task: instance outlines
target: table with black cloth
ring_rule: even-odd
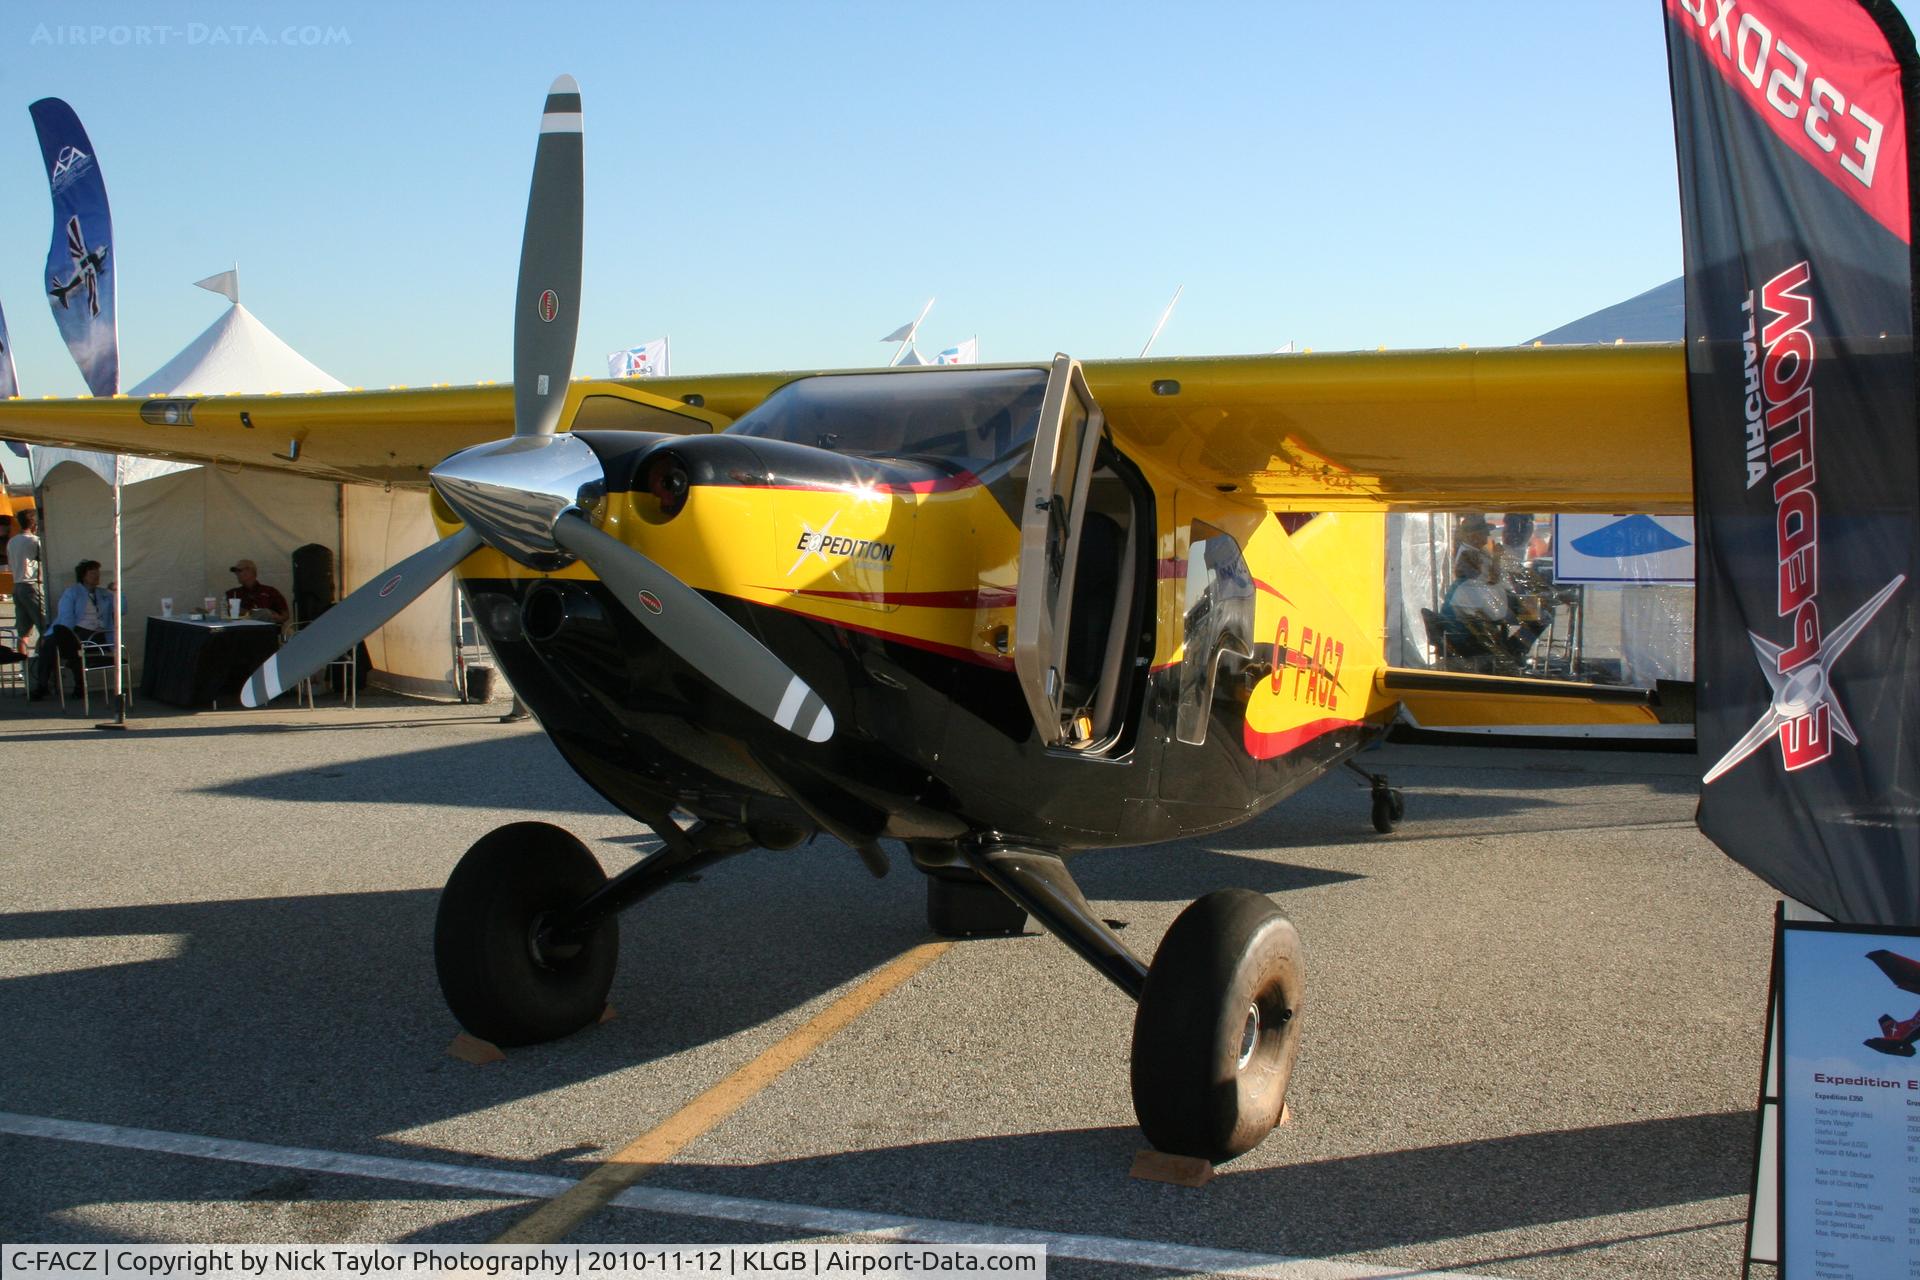
[[[252,620],[200,620],[152,616],[147,621],[140,696],[180,707],[202,707],[221,703],[236,704],[247,677],[278,650],[280,630],[275,623]]]

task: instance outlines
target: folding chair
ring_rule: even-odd
[[[19,661],[0,664],[0,689],[16,689],[23,695],[28,691],[25,670],[27,659],[23,656]],[[20,653],[21,638],[16,628],[12,626],[0,626],[0,645]]]
[[[99,641],[84,641],[79,644],[81,664],[80,682],[83,708],[83,714],[92,715],[90,707],[93,677],[97,674],[101,677],[103,699],[109,699],[113,693],[114,647],[111,643]],[[126,707],[130,709],[133,704],[133,689],[130,670],[130,659],[123,651],[121,660],[123,685],[125,691]],[[68,699],[66,679],[57,669],[52,678],[59,692],[64,715]]]
[[[324,673],[329,680],[339,684],[342,690],[342,701],[357,710],[357,665],[358,643],[325,664],[320,671],[300,681],[299,691],[309,709],[315,709],[314,680]],[[310,620],[301,620],[296,613],[293,619],[293,630],[296,634],[310,624]]]

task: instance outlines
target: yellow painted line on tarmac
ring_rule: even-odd
[[[496,1243],[537,1244],[558,1242],[623,1191],[673,1159],[676,1154],[716,1126],[891,992],[942,956],[952,944],[946,941],[919,945],[891,961],[789,1035],[690,1102],[687,1106],[604,1162],[566,1192],[549,1201],[494,1239]]]

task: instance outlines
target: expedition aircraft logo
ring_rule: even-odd
[[[1822,641],[1813,658],[1784,673],[1779,667],[1785,648],[1749,631],[1749,637],[1773,696],[1768,708],[1746,734],[1702,778],[1709,785],[1743,761],[1770,739],[1778,736],[1786,769],[1792,771],[1823,760],[1830,754],[1832,733],[1857,746],[1858,738],[1838,700],[1831,682],[1831,670],[1835,662],[1904,581],[1904,573],[1895,577]]]
[[[800,553],[787,574],[790,578],[811,558],[817,557],[824,563],[831,565],[834,558],[857,563],[860,567],[883,570],[890,566],[896,551],[896,544],[875,539],[855,538],[832,534],[832,528],[840,513],[836,512],[818,532],[803,521],[795,549]]]

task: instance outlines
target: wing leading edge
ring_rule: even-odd
[[[1630,346],[1409,351],[1089,362],[1083,370],[1122,450],[1190,482],[1246,496],[1278,511],[1501,509],[1683,513],[1691,504],[1684,351],[1679,343]],[[506,434],[512,419],[511,388],[497,385],[320,394],[8,401],[0,404],[0,437],[270,469],[362,482],[424,486],[427,468],[458,449]],[[575,398],[598,391],[659,397],[710,427],[745,413],[784,383],[818,370],[573,383]],[[190,421],[167,422],[164,404],[190,404]],[[898,370],[893,376],[950,376],[941,370]]]

